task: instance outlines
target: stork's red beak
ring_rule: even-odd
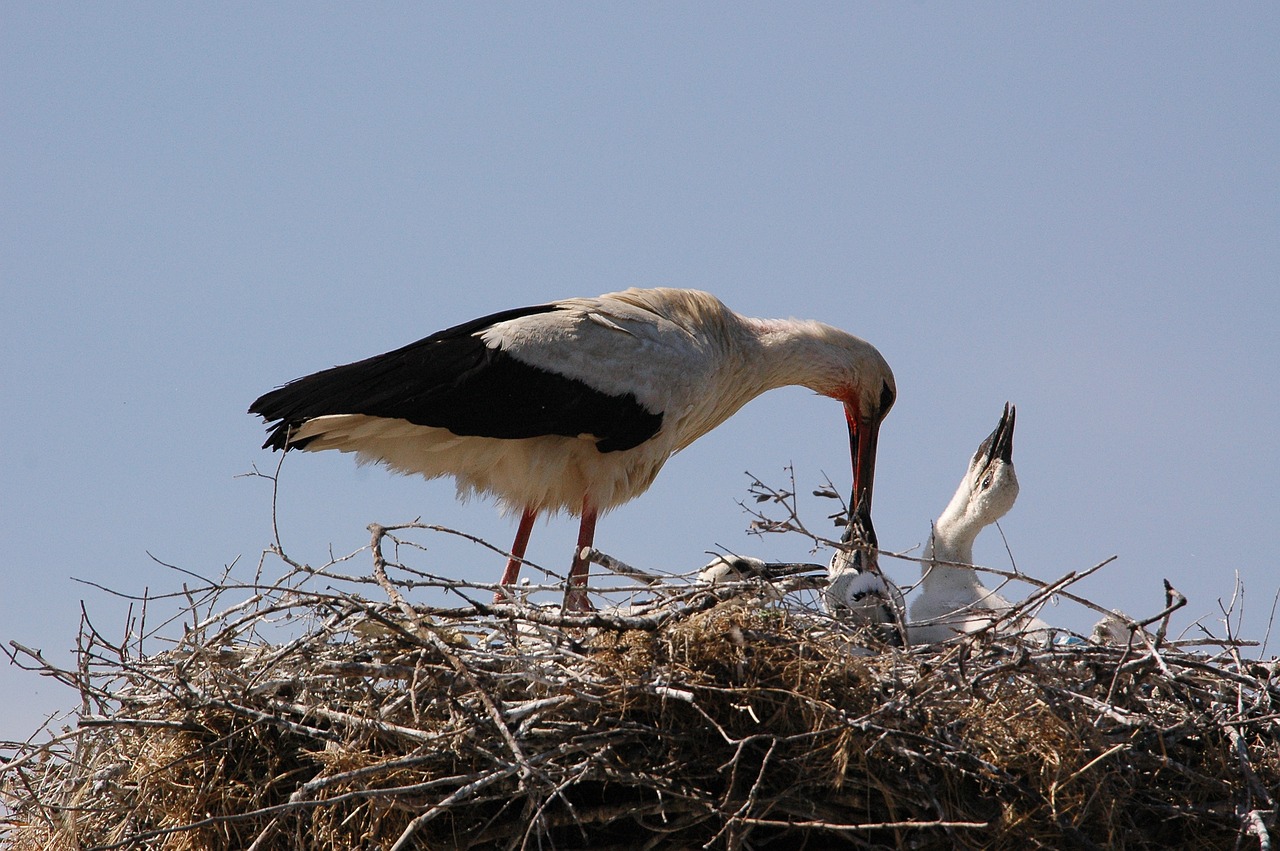
[[[863,507],[869,522],[873,491],[877,441],[881,418],[864,418],[850,405],[846,403],[845,407],[850,436],[850,447],[853,471],[853,492],[851,496],[850,507]]]

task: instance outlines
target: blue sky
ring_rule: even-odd
[[[124,634],[124,604],[72,577],[131,593],[173,591],[185,579],[156,560],[211,575],[239,559],[246,576],[271,538],[270,487],[241,473],[275,464],[246,408],[259,393],[304,373],[387,350],[488,311],[639,285],[700,287],[746,315],[816,317],[872,340],[894,367],[901,395],[881,434],[875,525],[887,549],[918,546],[1007,399],[1019,406],[1015,458],[1023,492],[1002,527],[1019,569],[1045,579],[1119,557],[1080,589],[1094,600],[1144,616],[1160,609],[1164,576],[1191,599],[1174,626],[1216,622],[1239,574],[1245,586],[1241,634],[1261,641],[1280,582],[1270,544],[1280,513],[1280,403],[1274,382],[1280,363],[1280,8],[1273,4],[358,4],[6,4],[0,29],[0,321],[5,415],[0,420],[0,635],[68,661],[83,604],[104,634]],[[803,488],[848,480],[847,438],[838,405],[794,387],[765,396],[669,463],[652,491],[600,521],[598,546],[640,567],[695,568],[717,547],[779,559],[809,559],[803,540],[747,536],[745,470],[778,483],[791,462]],[[280,488],[280,532],[294,557],[315,563],[364,545],[367,523],[426,519],[508,544],[515,523],[484,502],[456,505],[450,482],[424,483],[321,454],[289,456]],[[0,739],[19,738],[76,696],[44,679],[0,666]],[[500,559],[433,537],[420,567],[484,579],[500,573]],[[562,517],[536,528],[529,556],[554,567],[567,565],[576,523]],[[1001,537],[991,530],[978,541],[979,561],[1009,567]],[[1094,618],[1064,602],[1044,617],[1083,630]],[[909,582],[913,566],[888,561],[889,574]]]

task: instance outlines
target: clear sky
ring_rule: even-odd
[[[1019,406],[1015,458],[1023,492],[1002,527],[1018,567],[1045,580],[1119,556],[1081,589],[1094,600],[1144,616],[1161,608],[1165,576],[1191,599],[1177,628],[1202,618],[1213,630],[1239,574],[1246,589],[1240,633],[1261,641],[1280,582],[1272,543],[1280,513],[1280,393],[1280,7],[1273,3],[1190,4],[814,3],[509,4],[5,3],[0,8],[0,319],[5,353],[0,362],[0,641],[16,640],[67,662],[84,604],[103,633],[122,636],[124,604],[72,577],[131,593],[173,591],[186,579],[157,560],[210,576],[238,559],[246,577],[271,539],[271,488],[241,473],[276,463],[246,406],[260,393],[297,376],[393,348],[492,310],[648,284],[703,288],[746,315],[816,317],[872,340],[894,367],[901,395],[881,434],[875,518],[882,546],[899,551],[921,544],[1006,399]],[[847,436],[839,405],[798,388],[767,394],[668,464],[652,491],[601,520],[597,545],[638,567],[695,568],[717,547],[774,558],[810,559],[804,540],[747,536],[745,470],[780,484],[790,462],[806,492],[827,475],[848,490]],[[315,563],[366,544],[366,525],[424,518],[508,544],[515,523],[487,503],[454,504],[452,484],[396,477],[335,454],[289,455],[280,490],[280,532],[292,556]],[[76,705],[70,691],[6,665],[0,668],[0,740],[25,736],[48,711]],[[499,575],[500,558],[430,537],[419,567],[483,579]],[[536,528],[529,556],[550,566],[567,566],[576,524],[563,516]],[[1010,559],[994,529],[978,540],[978,560],[1007,569]],[[1086,631],[1094,617],[1064,601],[1045,619]],[[908,582],[918,569],[890,560],[889,575]],[[830,506],[807,499],[813,518]]]

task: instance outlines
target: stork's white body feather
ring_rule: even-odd
[[[935,643],[986,628],[1013,609],[1013,604],[1001,595],[983,585],[972,566],[972,551],[967,556],[961,551],[935,547],[932,551],[926,551],[926,562],[921,595],[914,600],[910,608],[911,619],[908,625],[909,641],[914,644]],[[1009,623],[1001,632],[1044,633],[1053,627],[1036,616],[1023,616]]]
[[[335,415],[311,420],[297,430],[301,438],[317,436],[307,450],[335,449],[355,453],[361,463],[379,463],[394,471],[432,478],[453,476],[460,500],[476,495],[495,495],[506,509],[518,512],[532,505],[551,515],[565,508],[577,514],[585,495],[602,513],[629,500],[649,487],[671,452],[663,453],[661,445],[651,442],[645,448],[630,450],[626,459],[598,452],[592,439],[549,436],[515,439],[455,435],[446,429],[417,426],[404,421],[359,415]]]

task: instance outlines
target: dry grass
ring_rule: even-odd
[[[1268,848],[1280,781],[1280,696],[1276,664],[1246,661],[1229,641],[1216,655],[1186,652],[1150,638],[1130,646],[1034,646],[991,634],[936,648],[893,649],[798,604],[766,608],[743,602],[749,587],[709,592],[675,579],[647,589],[655,605],[635,612],[568,618],[520,603],[487,606],[488,590],[418,573],[383,559],[382,543],[403,531],[374,527],[372,575],[340,574],[341,561],[316,571],[294,563],[279,582],[237,585],[225,579],[186,589],[173,606],[183,635],[158,653],[143,649],[162,601],[146,600],[125,641],[113,643],[85,621],[76,670],[60,670],[16,644],[13,657],[76,688],[83,703],[70,729],[12,751],[0,774],[10,818],[3,839],[10,849],[667,848]],[[403,595],[436,585],[466,602],[454,608],[410,607]]]

